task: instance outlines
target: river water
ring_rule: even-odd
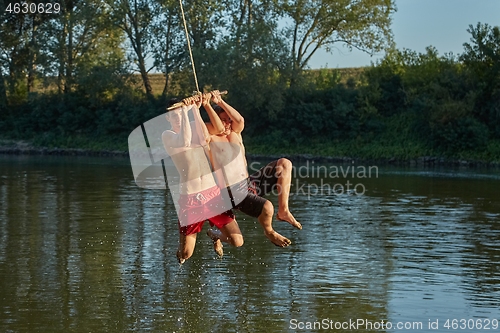
[[[397,332],[500,331],[500,170],[490,170],[399,168],[353,165],[296,165],[290,205],[292,212],[303,225],[303,231],[295,230],[284,222],[274,221],[275,229],[292,240],[292,246],[283,249],[275,247],[265,238],[257,220],[236,213],[246,242],[242,248],[225,247],[225,257],[217,259],[207,235],[200,233],[193,257],[180,267],[175,257],[178,240],[177,221],[173,202],[165,190],[149,190],[136,187],[128,160],[124,158],[17,156],[0,156],[0,332],[311,332],[322,331]],[[277,206],[277,197],[272,195],[268,198]]]

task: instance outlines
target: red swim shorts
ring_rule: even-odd
[[[233,221],[236,218],[230,209],[224,208],[229,204],[223,201],[218,185],[197,193],[184,195],[180,194],[179,203],[180,208],[179,215],[179,227],[180,233],[187,236],[191,234],[198,233],[202,230],[203,225],[206,220],[209,220],[211,226],[215,226],[220,229]],[[183,226],[181,226],[181,219],[183,222]]]

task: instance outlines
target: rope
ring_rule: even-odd
[[[186,21],[183,7],[182,2],[182,0],[179,0],[182,16],[187,42],[191,62],[195,81],[197,93],[200,94],[196,72],[194,62],[191,46],[190,42],[189,33],[188,33]]]

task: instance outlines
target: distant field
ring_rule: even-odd
[[[52,92],[57,91],[57,78],[53,77],[45,77],[47,78],[38,79],[35,88],[35,92],[44,93]],[[149,74],[150,82],[152,86],[154,96],[155,95],[159,95],[162,93],[165,82],[165,75],[160,73],[158,74]],[[139,74],[133,74],[129,80],[130,84],[142,88],[142,82],[141,78]]]
[[[351,68],[329,69],[310,70],[306,71],[306,75],[314,78],[322,74],[328,73],[329,74],[334,71],[338,71],[340,78],[340,82],[345,83],[351,78],[355,81],[359,81],[361,75],[367,67],[362,67],[360,68]],[[57,91],[57,78],[53,77],[46,77],[38,80],[34,92],[45,93]],[[154,95],[160,95],[163,90],[165,82],[165,75],[161,73],[156,73],[154,74],[149,74],[150,81]],[[139,74],[133,74],[129,81],[131,85],[135,86],[144,90],[141,78]]]

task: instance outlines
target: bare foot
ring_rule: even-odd
[[[302,227],[301,223],[298,222],[291,213],[290,211],[287,211],[283,212],[278,212],[277,217],[277,219],[283,221],[287,222],[296,228],[300,230],[302,229]]]
[[[186,261],[184,260],[187,260],[180,257],[180,253],[178,250],[176,254],[179,264],[181,265]]]
[[[223,247],[222,243],[219,238],[221,233],[213,230],[211,229],[210,228],[207,232],[207,235],[211,238],[213,242],[214,250],[220,258],[221,257],[223,256]]]
[[[291,243],[291,241],[287,238],[281,235],[275,231],[273,229],[273,231],[269,233],[265,232],[264,233],[267,238],[274,244],[279,247],[286,247],[290,245]]]

